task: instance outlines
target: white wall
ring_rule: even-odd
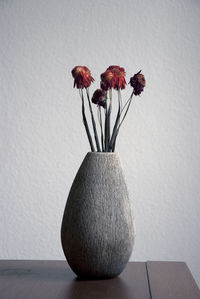
[[[0,112],[1,136],[0,165],[1,179],[0,212],[0,259],[64,259],[60,242],[60,224],[68,192],[77,169],[89,148],[81,118],[80,101],[77,90],[72,88],[71,69],[76,65],[87,65],[96,79],[91,91],[98,87],[100,74],[112,63],[125,67],[128,78],[141,69],[146,76],[147,86],[141,97],[136,99],[130,111],[118,141],[117,150],[120,154],[133,203],[137,232],[135,247],[131,260],[185,260],[200,285],[200,223],[199,219],[200,209],[200,115],[200,34],[200,2],[193,0],[172,1],[94,0],[62,0],[58,1],[48,0],[2,0],[0,4],[0,55],[1,61],[0,84],[1,108]],[[130,92],[130,86],[123,93],[124,100]]]

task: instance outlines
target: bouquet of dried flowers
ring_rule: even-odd
[[[140,71],[130,78],[129,84],[133,89],[130,96],[124,104],[121,95],[121,89],[125,89],[126,85],[125,75],[126,75],[124,68],[113,65],[108,67],[106,71],[101,74],[100,88],[94,92],[92,98],[90,98],[89,87],[94,80],[89,69],[85,66],[77,66],[73,68],[72,73],[74,80],[74,87],[78,88],[82,103],[82,113],[83,121],[92,152],[98,151],[99,152],[114,152],[115,150],[116,140],[121,126],[126,116],[133,98],[133,96],[137,96],[141,94],[146,84],[145,77]],[[111,130],[111,116],[113,101],[113,90],[116,90],[118,95],[118,109],[115,121]],[[85,96],[88,103],[94,135],[96,150],[95,148],[85,112]],[[97,105],[98,120],[99,122],[100,140],[93,111],[91,102]]]

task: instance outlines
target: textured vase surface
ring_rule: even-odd
[[[61,240],[64,253],[69,264],[72,269],[79,277],[86,278],[110,278],[119,275],[124,269],[132,253],[135,233],[131,211],[131,207],[123,172],[118,154],[114,153],[94,153],[90,152],[85,157],[80,167],[72,185],[67,201],[63,217],[61,229]]]

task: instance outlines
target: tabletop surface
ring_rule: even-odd
[[[162,262],[158,261],[140,262],[129,262],[126,268],[120,276],[115,278],[104,280],[83,280],[77,279],[75,275],[71,270],[65,261],[31,260],[0,260],[0,299],[12,299],[16,298],[23,299],[98,299],[188,299],[200,299],[200,291],[191,274],[187,266],[184,262]]]

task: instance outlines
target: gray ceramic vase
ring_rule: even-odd
[[[78,277],[87,278],[110,278],[119,275],[124,269],[128,262],[133,249],[134,237],[135,233],[134,228],[129,197],[119,157],[117,153],[93,153],[91,152],[87,154],[80,167],[72,185],[67,201],[63,217],[61,231],[61,240],[64,253],[69,264]]]

